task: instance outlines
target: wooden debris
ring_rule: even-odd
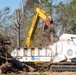
[[[11,64],[7,62],[5,63],[3,63],[0,67],[0,73],[3,72],[1,73],[5,73],[11,69],[12,69],[12,64]]]

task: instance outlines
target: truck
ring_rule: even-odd
[[[48,70],[53,71],[76,71],[76,35],[72,34],[67,34],[65,33],[60,36],[58,41],[56,42],[52,45],[50,45],[46,47],[42,47],[40,48],[36,47],[32,48],[32,44],[34,36],[38,23],[41,17],[43,20],[48,20],[50,18],[51,20],[51,15],[50,17],[47,13],[46,15],[46,12],[39,8],[36,8],[36,12],[37,12],[35,16],[34,17],[32,24],[28,33],[27,39],[26,42],[27,48],[16,48],[11,52],[11,56],[15,58],[21,62],[28,63],[32,63],[30,64],[34,63],[34,65],[36,65],[41,64],[40,68],[41,66],[45,67],[43,66],[47,67]]]

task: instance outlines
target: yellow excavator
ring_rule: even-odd
[[[50,19],[51,21],[51,16],[47,14],[45,14],[47,13],[39,8],[36,8],[36,14],[33,19],[32,24],[29,31],[26,41],[26,46],[29,47],[27,48],[32,47],[33,40],[34,36],[38,23],[40,19],[40,18],[44,20],[46,20]]]

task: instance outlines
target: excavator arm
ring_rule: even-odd
[[[32,47],[32,44],[34,36],[38,23],[41,17],[43,20],[48,20],[50,18],[51,20],[51,16],[49,16],[49,15],[45,13],[46,12],[40,9],[41,8],[36,8],[36,14],[33,19],[32,24],[28,33],[28,35],[26,41],[26,46],[28,47]]]

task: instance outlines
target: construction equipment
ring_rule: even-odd
[[[34,19],[28,35],[28,37],[26,41],[27,48],[18,48],[14,49],[11,53],[11,57],[12,56],[21,62],[43,62],[47,63],[46,62],[50,64],[45,66],[47,66],[47,68],[48,68],[52,71],[76,71],[76,35],[70,34],[64,34],[59,37],[59,40],[52,45],[47,46],[46,48],[42,47],[43,48],[36,48],[38,47],[34,48],[30,48],[32,47],[32,42],[36,28],[40,18],[44,19],[42,20],[47,20],[48,18],[52,18],[51,17],[47,15],[44,11],[38,8],[36,9],[37,13],[34,17]]]
[[[36,8],[36,14],[33,19],[32,24],[29,31],[26,41],[26,45],[28,48],[33,46],[32,45],[32,44],[35,32],[40,19],[41,17],[43,20],[47,20],[50,19],[51,21],[51,16],[45,13],[46,12],[40,9],[41,8]]]

